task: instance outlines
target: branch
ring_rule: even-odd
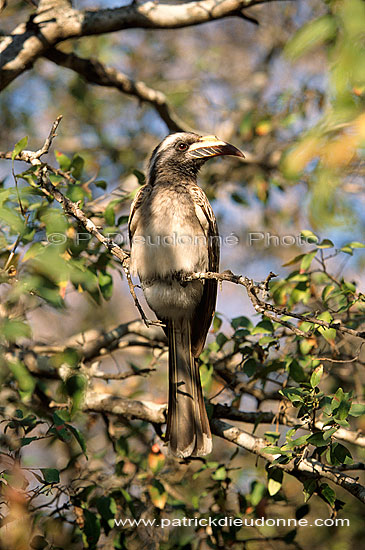
[[[153,324],[161,325],[160,321],[151,321],[147,319],[136,295],[129,269],[129,255],[113,241],[104,236],[78,206],[67,197],[62,194],[51,182],[48,176],[48,170],[55,171],[49,165],[41,163],[40,157],[48,151],[56,134],[56,130],[62,117],[60,115],[53,124],[49,135],[41,149],[35,152],[29,151],[23,151],[15,158],[39,167],[39,185],[44,194],[60,203],[65,213],[72,216],[112,254],[120,261],[127,278],[128,285],[136,306],[146,326]],[[312,313],[308,314],[300,314],[292,312],[286,308],[279,308],[265,302],[259,298],[258,294],[263,291],[267,295],[269,288],[269,281],[277,275],[271,272],[263,283],[256,283],[252,280],[242,275],[235,275],[229,270],[222,273],[210,272],[193,273],[180,279],[187,282],[197,280],[214,279],[218,281],[228,281],[245,287],[249,298],[256,312],[264,315],[273,321],[281,324],[299,336],[306,338],[311,336],[313,332],[304,332],[294,325],[280,318],[280,316],[287,316],[327,328],[333,328],[339,332],[348,334],[365,340],[365,331],[358,331],[342,325],[342,321],[338,319],[330,322],[315,318]],[[0,152],[0,158],[12,159],[12,151],[7,152]]]
[[[108,394],[89,393],[85,399],[84,410],[95,412],[104,412],[125,418],[142,420],[157,424],[162,424],[166,422],[166,405],[152,403],[126,399]],[[365,504],[365,488],[355,480],[334,467],[325,466],[315,459],[297,459],[285,464],[276,463],[275,466],[300,480],[311,478],[318,479],[325,478],[342,487]],[[271,463],[275,460],[275,455],[265,453],[264,449],[268,445],[264,439],[256,437],[238,428],[214,418],[211,422],[212,433],[239,446]]]
[[[93,412],[100,412],[112,414],[129,419],[138,419],[157,424],[162,424],[166,423],[166,404],[157,404],[153,402],[133,400],[119,397],[114,395],[88,392],[82,409]]]
[[[155,345],[165,345],[166,339],[163,332],[157,328],[147,328],[139,319],[125,323],[119,324],[118,326],[107,332],[100,330],[92,329],[73,336],[60,346],[52,346],[39,344],[32,347],[32,351],[37,354],[46,355],[51,355],[57,353],[62,353],[65,349],[70,348],[76,349],[83,362],[87,362],[119,348],[122,338],[128,335],[133,335],[141,337],[150,342],[152,341]]]
[[[98,61],[93,59],[84,59],[72,53],[67,54],[56,48],[52,48],[45,53],[45,57],[58,65],[68,68],[78,73],[88,82],[101,86],[115,88],[121,92],[135,97],[142,102],[152,105],[171,132],[184,131],[188,131],[188,128],[174,116],[172,115],[165,95],[160,91],[155,90],[149,87],[143,82],[133,80],[123,73],[113,68],[106,67]]]
[[[310,312],[307,314],[301,314],[292,312],[286,308],[280,308],[272,305],[261,300],[257,295],[263,290],[267,293],[267,284],[270,279],[277,276],[271,272],[264,283],[256,283],[252,280],[242,275],[235,275],[230,270],[222,273],[208,272],[194,273],[181,279],[188,282],[195,280],[214,279],[218,281],[228,281],[245,287],[249,298],[253,306],[257,312],[286,327],[299,336],[307,338],[311,336],[313,332],[305,332],[300,329],[277,316],[287,316],[326,328],[332,328],[339,332],[348,334],[365,340],[365,331],[358,331],[342,325],[342,321],[339,319],[327,322],[317,318]]]
[[[310,458],[305,459],[295,459],[286,464],[275,463],[275,467],[280,469],[295,477],[301,481],[309,478],[316,479],[325,478],[342,487],[362,502],[365,503],[365,487],[360,484],[354,479],[346,475],[335,468],[324,465],[318,461]],[[265,453],[263,449],[267,446],[267,442],[233,426],[219,420],[213,419],[211,424],[212,433],[239,446],[271,463],[275,460],[276,456]]]
[[[8,85],[23,72],[31,68],[35,61],[58,43],[68,39],[113,32],[133,28],[158,29],[174,29],[196,25],[240,14],[242,10],[255,5],[263,3],[264,0],[202,0],[179,2],[170,4],[160,3],[150,0],[140,4],[133,1],[131,5],[113,9],[87,10],[77,10],[72,8],[68,0],[43,0],[39,5],[36,13],[32,14],[28,22],[18,25],[10,35],[4,38],[0,45],[0,91]],[[267,0],[268,3],[278,0]]]
[[[214,411],[213,416],[217,418],[222,418],[246,423],[263,424],[271,424],[276,422],[282,425],[293,426],[303,429],[307,429],[307,422],[301,420],[288,415],[284,412],[278,412],[278,413],[258,411],[252,412],[245,412],[229,406],[218,404],[214,405]],[[347,430],[343,428],[339,428],[334,434],[334,437],[339,440],[344,441],[365,448],[365,436],[360,432]],[[317,420],[314,425],[317,430],[322,431],[324,427],[324,422]]]

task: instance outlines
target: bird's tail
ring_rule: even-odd
[[[169,394],[166,439],[169,444],[170,453],[180,458],[191,456],[203,456],[209,454],[212,449],[212,438],[201,386],[199,368],[191,352],[191,326],[189,320],[182,319],[168,322],[169,348]]]

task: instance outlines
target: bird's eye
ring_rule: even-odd
[[[180,142],[179,144],[178,142],[177,148],[179,151],[183,151],[187,150],[188,146],[186,143],[182,142]]]

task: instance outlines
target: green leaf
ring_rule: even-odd
[[[317,485],[315,480],[310,479],[304,481],[303,484],[304,501],[307,502],[312,495],[316,489],[316,487]]]
[[[0,210],[0,218],[3,224],[5,223],[15,234],[22,234],[24,230],[24,222],[21,216],[13,209],[3,206]]]
[[[248,205],[247,199],[246,199],[240,194],[236,192],[233,192],[231,195],[232,200],[238,204],[240,204],[246,206]]]
[[[324,249],[332,248],[334,247],[334,243],[331,240],[327,239],[323,239],[317,246],[317,248]]]
[[[80,180],[82,176],[82,174],[84,167],[84,160],[79,154],[75,154],[72,159],[70,166],[72,175],[76,180]]]
[[[111,497],[105,496],[101,496],[96,499],[95,503],[98,511],[103,520],[107,522],[110,529],[114,526],[114,521],[115,515],[117,511],[117,506],[115,500]]]
[[[292,265],[300,261],[305,255],[306,254],[302,254],[298,255],[287,262],[281,265],[284,267]]]
[[[222,325],[222,319],[218,316],[217,312],[214,316],[213,323],[213,328],[214,332],[217,332],[220,328]]]
[[[353,251],[352,247],[348,245],[344,245],[340,250],[345,253],[351,255],[353,255]]]
[[[304,256],[301,262],[300,268],[300,272],[306,272],[310,267],[313,260],[317,253],[317,250],[314,250],[304,255]]]
[[[274,332],[274,327],[271,321],[266,319],[260,322],[254,327],[252,331],[252,335],[265,333],[269,333],[270,334]]]
[[[231,322],[231,325],[235,330],[240,327],[249,328],[250,328],[253,326],[251,320],[248,318],[244,316],[238,316],[240,317],[233,318]]]
[[[320,493],[325,500],[329,503],[331,507],[334,507],[336,496],[335,491],[327,484],[325,483],[320,485],[319,490],[320,488]]]
[[[250,498],[252,506],[256,507],[261,501],[264,496],[266,492],[266,488],[264,484],[260,482],[254,481],[252,485],[252,488]]]
[[[156,508],[162,509],[165,507],[168,495],[160,481],[153,479],[152,484],[148,486],[148,490],[153,504]]]
[[[287,450],[286,450],[283,451],[280,447],[276,446],[267,446],[269,447],[265,447],[262,449],[265,453],[270,454],[284,454],[284,456],[287,452]]]
[[[330,454],[330,460],[331,464],[337,466],[339,465],[352,463],[352,456],[349,450],[343,445],[337,442],[331,445]]]
[[[246,360],[243,366],[243,371],[248,377],[252,377],[255,373],[257,369],[258,366],[255,360],[251,358],[247,360]]]
[[[102,293],[103,297],[105,300],[109,300],[112,296],[113,292],[113,279],[111,274],[106,272],[107,271],[100,271],[98,275],[98,281],[101,293]]]
[[[264,346],[272,343],[276,343],[277,341],[277,339],[271,336],[265,336],[261,338],[260,337],[259,344],[260,346]]]
[[[122,225],[127,224],[129,217],[128,215],[123,215],[119,217],[116,223],[116,227],[118,227]]]
[[[319,242],[319,238],[310,230],[302,230],[301,232],[301,236],[305,238],[308,244],[317,243]]]
[[[58,483],[60,480],[59,474],[59,470],[58,470],[54,468],[44,468],[39,470],[41,471],[45,483],[50,484],[54,483]]]
[[[348,246],[354,249],[355,248],[365,248],[365,244],[360,242],[354,241],[350,243],[349,242],[347,246]]]
[[[110,226],[114,226],[115,224],[115,214],[113,201],[111,201],[106,208],[103,215],[106,223]]]
[[[364,415],[365,415],[365,405],[361,404],[357,404],[355,403],[353,404],[352,404],[350,409],[349,414],[354,417],[358,417]]]
[[[326,301],[331,294],[335,289],[335,286],[332,284],[328,284],[330,285],[325,286],[322,292],[322,300],[325,301]]]
[[[62,153],[58,151],[55,151],[55,153],[56,159],[62,171],[69,171],[70,169],[71,163],[71,159]]]
[[[86,194],[84,190],[81,185],[77,184],[70,184],[67,189],[66,195],[71,201],[76,203],[84,200]]]
[[[346,419],[349,413],[351,406],[351,400],[348,393],[343,392],[342,388],[338,388],[338,389],[333,399],[332,398],[331,406],[335,420],[338,422],[340,422]]]
[[[223,333],[221,332],[217,334],[216,341],[216,342],[218,346],[218,350],[221,349],[228,340],[227,336]]]
[[[24,322],[10,319],[6,319],[3,324],[1,328],[3,334],[6,339],[10,342],[16,342],[20,338],[31,338],[31,330],[28,324]]]
[[[13,150],[12,155],[12,161],[14,161],[16,157],[27,145],[28,141],[28,137],[26,136],[19,141],[18,141]]]
[[[122,436],[118,438],[118,440],[116,442],[116,450],[120,456],[128,456],[129,454],[129,447],[128,440],[126,437]]]
[[[82,451],[87,459],[88,459],[87,452],[86,441],[84,436],[81,431],[77,429],[73,426],[70,424],[66,424],[66,427],[72,432],[81,448]]]
[[[83,533],[83,537],[86,548],[91,550],[95,550],[100,536],[100,520],[96,514],[85,508],[83,510],[84,522]]]
[[[265,439],[271,443],[275,443],[279,439],[281,434],[278,432],[273,432],[267,431],[269,432],[265,432],[264,435]]]
[[[313,388],[317,387],[321,379],[323,372],[323,365],[321,365],[315,369],[312,374],[310,380],[311,387]]]
[[[273,496],[278,493],[281,488],[282,484],[283,476],[283,472],[281,469],[277,468],[270,468],[268,471],[268,477],[269,475],[268,484],[268,491],[270,496]]]
[[[106,190],[107,186],[107,182],[103,180],[98,180],[100,181],[95,181],[94,184],[95,186],[104,190]]]
[[[323,431],[323,438],[325,441],[329,440],[332,436],[337,430],[338,428],[336,427],[334,427]]]
[[[82,374],[73,374],[66,379],[65,384],[66,389],[69,396],[71,397],[72,401],[71,415],[73,415],[76,411],[80,409],[84,396],[87,385],[87,381],[86,377]]]
[[[285,53],[290,59],[295,60],[307,53],[314,48],[322,44],[336,36],[337,28],[336,21],[334,17],[330,15],[325,15],[304,25],[300,30],[296,32],[294,36],[287,44],[285,48]]]
[[[307,376],[303,369],[295,358],[294,360],[291,360],[288,369],[289,369],[289,373],[293,380],[298,383],[307,381]]]
[[[324,435],[323,432],[317,432],[307,437],[307,442],[317,447],[319,447],[328,446],[329,442],[324,439]]]
[[[317,330],[328,342],[332,342],[336,337],[336,329],[332,328],[328,328],[321,326],[319,326]],[[325,311],[316,317],[320,320],[322,320],[330,324],[333,320],[333,318],[329,311]]]
[[[303,391],[299,388],[284,388],[283,390],[279,390],[279,394],[280,393],[286,397],[292,402],[294,406],[297,406],[303,403],[303,399],[304,395]]]
[[[8,367],[13,374],[18,383],[19,389],[20,394],[23,399],[28,400],[33,393],[36,383],[28,370],[24,364],[19,361],[8,362]]]
[[[224,466],[220,466],[216,471],[212,473],[212,479],[216,480],[217,481],[221,481],[225,480],[227,476],[227,472],[225,467]]]

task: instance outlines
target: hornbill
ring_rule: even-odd
[[[214,312],[217,292],[217,280],[196,280],[187,282],[182,279],[193,272],[219,271],[219,235],[215,217],[206,195],[197,184],[197,175],[203,164],[212,157],[226,155],[244,156],[239,149],[213,136],[200,136],[194,133],[179,132],[167,136],[154,150],[149,161],[146,182],[139,190],[132,204],[129,219],[129,234],[131,246],[131,256],[130,271],[133,276],[138,275],[147,303],[165,325],[169,350],[169,389],[167,427],[165,436],[170,454],[180,458],[207,455],[212,451],[212,438],[203,396],[197,359],[203,349]]]

